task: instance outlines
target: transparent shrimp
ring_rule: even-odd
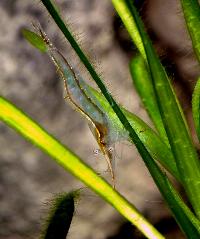
[[[113,188],[115,188],[115,176],[112,163],[114,162],[113,155],[111,148],[111,143],[109,135],[110,135],[109,128],[108,123],[109,125],[109,120],[106,114],[102,110],[92,99],[86,92],[87,85],[79,75],[75,73],[73,69],[70,65],[67,60],[59,50],[55,48],[48,38],[45,32],[39,27],[37,27],[40,35],[48,48],[48,53],[56,67],[57,70],[62,79],[63,79],[65,88],[67,95],[66,97],[69,101],[75,108],[78,111],[88,120],[89,127],[93,134],[105,158],[111,175]]]

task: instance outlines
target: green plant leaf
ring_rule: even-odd
[[[169,80],[164,69],[161,64],[145,31],[144,30],[143,23],[139,17],[137,12],[131,1],[125,0],[124,2],[128,7],[133,17],[141,36],[144,46],[151,75],[152,82],[159,107],[159,108],[168,137],[174,157],[176,161],[177,168],[183,181],[183,185],[191,203],[198,217],[200,217],[200,192],[199,188],[200,178],[200,163],[197,154],[186,126],[176,99],[170,85]]]
[[[98,194],[100,196],[111,205],[128,220],[134,224],[148,239],[163,239],[164,237],[139,213],[135,207],[131,204],[116,191],[104,180],[98,175],[87,165],[82,161],[73,153],[49,134],[36,123],[8,101],[2,97],[0,97],[0,119],[16,130],[22,135],[49,155],[59,164],[64,168],[70,172]],[[160,169],[158,168],[153,160],[147,158],[146,162],[148,165],[158,176],[155,180],[161,189],[163,194],[169,199],[169,206],[174,213],[177,214],[178,222],[184,228],[185,224],[187,228],[186,234],[191,233],[191,238],[198,239],[200,234],[200,227],[199,222],[192,213],[182,201],[165,175],[161,173]]]
[[[38,49],[42,52],[46,52],[47,50],[47,46],[44,42],[42,38],[37,34],[36,33],[31,31],[27,29],[23,29],[22,32],[22,33],[24,37],[30,44]]]
[[[197,135],[199,139],[200,142],[200,77],[197,81],[196,86],[195,86],[192,98],[192,107],[193,117],[194,121],[197,134]]]
[[[200,64],[200,5],[198,0],[181,0],[182,7],[186,23],[192,42],[194,51],[196,54],[197,58]]]
[[[100,196],[111,205],[122,215],[128,220],[136,226],[147,238],[152,239],[165,239],[137,210],[133,205],[128,202],[125,198],[116,191],[102,178],[91,168],[65,146],[59,142],[59,141],[49,134],[35,122],[30,118],[26,115],[19,109],[4,98],[0,96],[0,119],[8,125],[13,128],[20,133],[20,134],[42,150],[58,163],[60,165],[80,180]]]
[[[136,25],[136,24],[130,11],[128,7],[124,4],[124,0],[112,0],[112,3],[116,10],[123,22],[128,32],[132,39],[134,39],[134,42],[143,58],[146,59],[146,55],[141,37]]]
[[[50,201],[50,209],[48,213],[48,216],[44,223],[44,228],[41,234],[41,235],[40,239],[66,239],[71,223],[74,213],[75,205],[75,201],[78,196],[79,196],[79,192],[77,191],[72,191],[74,192],[66,193],[59,194],[55,196],[54,196],[53,200]]]
[[[158,132],[161,137],[165,142],[165,143],[169,145],[168,139],[166,133],[160,113],[155,94],[151,80],[151,78],[150,74],[147,69],[144,59],[139,55],[133,58],[130,63],[130,70],[133,82],[136,89],[144,105]]]

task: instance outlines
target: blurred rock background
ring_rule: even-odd
[[[56,73],[55,69],[47,55],[40,53],[29,45],[22,37],[21,28],[26,27],[31,28],[31,22],[39,21],[53,42],[82,73],[85,77],[89,77],[71,49],[65,41],[42,5],[37,1],[15,0],[0,0],[0,14],[1,18],[0,27],[0,72],[1,77],[0,84],[1,95],[9,99],[74,151],[89,164],[109,180],[110,176],[105,171],[107,167],[105,161],[101,155],[96,156],[93,152],[97,145],[85,121],[68,104],[63,98],[63,85]],[[0,239],[11,239],[38,238],[40,227],[40,223],[46,209],[45,202],[52,197],[55,193],[79,188],[84,186],[47,156],[2,123],[0,123]],[[150,124],[149,120],[132,85],[128,69],[128,62],[136,51],[114,10],[110,2],[106,0],[56,0],[63,16],[70,25],[83,47],[94,62],[109,88],[117,100],[131,111],[140,116]],[[177,0],[164,1],[160,0],[138,1],[138,7],[147,27],[149,33],[161,57],[163,63],[167,69],[190,121],[190,105],[191,95],[195,82],[200,71],[193,55],[190,41],[185,28],[180,6]],[[161,230],[165,232],[168,238],[181,238],[174,222],[171,218],[141,159],[133,146],[121,143],[116,146],[117,151],[115,163],[115,169],[117,177],[117,187],[120,192],[136,205],[139,210]],[[74,239],[78,238],[89,239],[143,238],[117,212],[86,188],[78,205],[68,239]]]

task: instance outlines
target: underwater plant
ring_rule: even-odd
[[[100,90],[99,92],[89,86],[79,74],[73,69],[65,56],[54,46],[40,27],[35,27],[36,31],[24,30],[23,34],[30,43],[40,50],[49,54],[55,65],[58,73],[64,81],[67,97],[72,104],[87,120],[99,146],[106,158],[113,183],[113,187],[77,156],[47,132],[37,123],[2,96],[0,100],[0,119],[44,151],[59,164],[88,186],[133,224],[148,238],[165,238],[144,217],[135,207],[114,188],[115,178],[112,162],[112,147],[115,142],[123,138],[128,140],[135,145],[152,177],[179,226],[187,238],[200,238],[200,192],[199,188],[200,176],[200,164],[197,152],[194,145],[182,110],[165,70],[160,61],[145,30],[144,26],[134,5],[134,1],[128,0],[112,0],[113,5],[121,18],[133,41],[138,48],[140,55],[134,58],[130,64],[130,70],[137,89],[157,131],[153,130],[143,121],[117,104],[100,77],[74,37],[55,6],[50,0],[41,0],[45,7],[88,71]],[[194,50],[199,61],[200,49],[200,7],[197,0],[181,0],[182,7],[188,30],[190,34]],[[193,112],[196,129],[198,136],[200,131],[199,114],[200,89],[198,81],[193,94]],[[180,183],[184,189],[191,205],[191,209],[181,197],[164,170],[171,173]]]

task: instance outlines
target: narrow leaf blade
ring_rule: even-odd
[[[130,63],[130,70],[133,82],[134,85],[147,111],[162,139],[168,144],[169,144],[165,129],[163,123],[160,113],[158,104],[157,103],[156,96],[151,82],[151,78],[150,74],[147,69],[145,62],[142,57],[138,55],[133,58]]]
[[[182,7],[186,23],[192,42],[194,51],[196,54],[197,58],[200,64],[200,5],[198,0],[181,0]]]
[[[22,32],[23,35],[26,40],[33,46],[38,49],[42,52],[46,52],[47,50],[47,46],[44,42],[42,38],[37,34],[36,33],[31,31],[27,29],[23,29]]]
[[[195,86],[192,98],[192,108],[193,118],[197,134],[197,135],[199,139],[200,142],[200,77],[197,81],[196,86]]]

